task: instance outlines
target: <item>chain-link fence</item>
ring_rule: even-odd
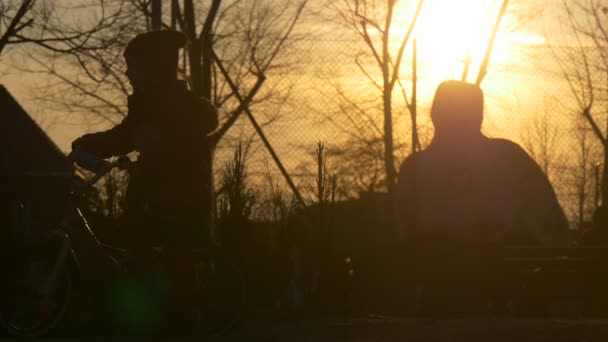
[[[379,67],[360,53],[366,48],[357,39],[331,34],[302,42],[306,66],[293,72],[268,76],[271,80],[290,84],[290,99],[279,111],[278,119],[262,127],[268,139],[307,203],[313,203],[318,197],[318,167],[315,152],[320,141],[325,145],[327,174],[335,177],[335,189],[340,199],[355,198],[363,191],[384,191],[383,133],[382,91],[375,86],[382,83]],[[521,145],[536,161],[548,176],[573,227],[577,227],[589,221],[600,197],[599,186],[603,158],[601,144],[577,108],[572,92],[563,76],[558,53],[550,46],[519,43],[497,51],[482,85],[485,93],[485,114],[483,130],[488,136],[510,139]],[[221,174],[239,138],[249,147],[246,154],[249,174],[263,202],[278,188],[291,201],[291,191],[248,120],[244,117],[221,144],[216,155],[216,181],[221,182]],[[443,79],[459,79],[464,65],[463,60],[446,58],[450,68],[438,68],[435,61],[419,60],[418,65],[418,132],[423,148],[432,138],[429,110],[434,90]],[[403,98],[411,102],[412,86],[412,52],[409,46],[401,68],[400,81],[393,93],[393,133],[395,141],[396,168],[411,151],[411,132],[410,113]],[[253,108],[253,115],[264,118],[268,107]],[[468,80],[474,80],[476,75],[474,63]],[[361,64],[368,73],[362,72]]]
[[[357,199],[362,192],[385,191],[384,132],[381,70],[362,37],[342,22],[334,8],[326,8],[326,1],[311,1],[277,63],[289,66],[276,68],[266,74],[266,81],[251,108],[269,142],[306,204],[319,201],[319,170],[316,152],[322,142],[324,155],[325,195],[337,200]],[[497,40],[482,87],[485,93],[485,116],[483,130],[489,136],[511,139],[524,147],[548,176],[574,228],[588,221],[601,196],[598,186],[603,168],[602,144],[581,114],[582,109],[563,74],[562,64],[576,47],[566,40],[554,37],[555,22],[567,25],[562,2],[549,0],[513,1]],[[413,37],[417,42],[417,130],[422,147],[428,145],[434,134],[428,113],[435,88],[443,79],[461,79],[467,51],[459,51],[457,43],[447,40],[462,38],[445,32],[459,29],[439,21],[447,18],[441,9],[458,10],[457,6],[429,0],[423,10],[419,28],[429,30],[437,23],[437,34],[415,33],[407,44],[393,93],[392,111],[395,169],[412,150],[410,112],[405,101],[412,103]],[[294,201],[294,194],[269,151],[244,113],[221,141],[215,155],[216,190],[221,193],[223,173],[240,141],[256,203],[253,212],[266,218],[279,207],[289,207]],[[391,49],[393,57],[412,17],[415,1],[402,1],[396,14]],[[513,28],[514,17],[529,3],[533,7],[543,7],[545,15],[531,16],[524,26]],[[475,80],[484,48],[483,44],[472,44],[469,81]],[[488,31],[501,1],[479,1],[486,7],[489,26],[479,31]],[[604,100],[596,96],[593,114],[602,129]],[[224,115],[235,107],[224,106]],[[605,71],[594,70],[602,78]],[[466,7],[478,6],[472,1]],[[220,72],[217,83],[222,83]]]

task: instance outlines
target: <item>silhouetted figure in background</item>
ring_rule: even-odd
[[[458,81],[445,81],[437,89],[430,114],[436,131],[429,147],[408,157],[401,166],[398,184],[398,214],[404,239],[417,234],[438,233],[438,239],[444,234],[456,240],[445,240],[453,243],[468,241],[483,244],[537,244],[550,247],[560,247],[571,246],[572,240],[565,215],[546,176],[532,159],[516,144],[508,140],[487,138],[481,131],[483,116],[483,92],[478,86]]]
[[[446,251],[442,258],[442,265],[451,264],[459,255],[454,254],[484,248],[511,245],[539,245],[551,247],[564,247],[573,245],[568,223],[548,179],[534,161],[516,144],[508,140],[488,138],[481,131],[483,116],[483,92],[478,86],[458,81],[447,81],[440,84],[436,91],[431,110],[431,116],[435,129],[434,137],[429,147],[408,157],[401,166],[398,180],[397,213],[403,238],[407,245],[427,252]],[[444,284],[453,279],[443,279]],[[469,285],[476,282],[471,278]]]
[[[137,168],[132,172],[127,192],[127,207],[125,233],[128,247],[133,253],[134,264],[137,271],[146,272],[153,263],[153,252],[149,247],[162,243],[168,246],[169,271],[177,289],[178,298],[173,298],[181,305],[184,321],[196,319],[196,305],[191,253],[192,247],[201,245],[208,237],[207,227],[211,203],[210,188],[211,156],[206,135],[218,126],[216,111],[209,101],[200,99],[192,92],[188,90],[185,82],[177,79],[178,52],[186,43],[185,36],[175,31],[157,31],[138,35],[126,47],[124,54],[127,64],[126,74],[134,91],[128,98],[128,114],[121,123],[106,131],[82,136],[73,142],[73,148],[78,148],[102,158],[123,155],[133,151],[139,152]]]

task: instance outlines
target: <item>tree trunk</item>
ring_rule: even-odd
[[[601,203],[604,210],[608,210],[608,144],[604,144],[603,150],[604,158],[602,174],[601,179],[601,186],[600,190],[601,196]]]
[[[221,1],[222,0],[213,0],[205,21],[200,37],[201,57],[201,87],[199,95],[210,100],[211,102],[212,92],[212,77],[213,55],[212,51],[213,45],[213,24],[217,15]]]
[[[412,154],[416,152],[418,143],[417,126],[417,63],[417,42],[415,38],[413,41],[413,49],[412,72],[412,96],[410,112],[411,116],[411,128],[412,132],[411,134],[412,142],[412,146],[411,148]]]
[[[196,33],[196,25],[193,0],[184,0],[184,10],[185,24],[186,28],[185,32],[190,43],[188,49],[191,83],[192,89],[197,95],[201,96],[202,86],[201,59],[201,46]]]
[[[152,31],[156,31],[161,30],[162,6],[162,0],[152,0],[151,3],[151,29]]]
[[[385,88],[384,99],[384,133],[385,155],[386,183],[388,192],[392,194],[395,187],[395,175],[393,149],[394,151],[393,137],[392,130],[393,132],[392,123],[392,109],[391,92]]]
[[[212,102],[212,83],[213,49],[213,24],[218,12],[222,0],[213,0],[201,32],[200,37],[197,36],[196,27],[195,14],[193,0],[184,0],[184,7],[185,31],[190,43],[188,54],[189,59],[191,83],[192,91],[200,97],[205,98]],[[214,234],[216,217],[216,201],[214,188],[213,155],[215,144],[209,144],[209,148],[203,157],[207,162],[209,178],[209,193],[207,194],[211,204],[208,214],[209,216],[209,224],[211,231],[211,237],[215,238]]]
[[[389,36],[392,20],[393,8],[396,1],[389,0],[388,5],[388,10],[385,22],[385,26],[382,41],[382,69],[384,86],[383,87],[383,99],[384,121],[385,168],[386,172],[386,184],[389,194],[393,194],[395,186],[395,182],[394,157],[393,153],[394,149],[393,140],[392,115],[392,96],[393,84],[391,81],[390,72],[391,58],[389,52]],[[398,73],[398,70],[393,71]]]

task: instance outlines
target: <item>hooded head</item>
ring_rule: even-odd
[[[153,31],[137,35],[134,39],[129,42],[123,54],[127,63],[127,71],[125,72],[134,88],[140,88],[150,84],[156,84],[170,81],[174,81],[177,77],[178,55],[179,49],[185,46],[186,42],[185,36],[181,33],[177,31],[166,30],[164,31]]]
[[[431,110],[431,117],[435,130],[435,136],[440,138],[476,136],[480,135],[482,120],[483,122],[483,92],[478,86],[461,81],[449,80],[441,83],[438,87],[436,91]]]

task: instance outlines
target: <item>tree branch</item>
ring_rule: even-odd
[[[222,125],[219,129],[210,136],[210,140],[212,145],[213,146],[217,145],[221,139],[233,125],[236,121],[242,112],[244,111],[245,107],[249,106],[255,96],[259,90],[266,79],[264,75],[260,75],[257,80],[255,84],[252,88],[247,95],[235,110],[231,113],[229,117]]]
[[[8,43],[10,37],[18,33],[24,26],[18,26],[21,20],[25,15],[31,8],[35,0],[23,0],[20,6],[15,15],[8,26],[6,30],[0,39],[0,55]],[[23,25],[27,25],[29,23],[25,22],[27,23]]]
[[[398,77],[400,65],[403,55],[405,47],[412,33],[418,19],[424,0],[419,0],[413,19],[408,28],[407,34],[403,39],[399,48],[394,68],[393,69],[393,73],[392,78],[390,82],[390,90],[393,87]]]

